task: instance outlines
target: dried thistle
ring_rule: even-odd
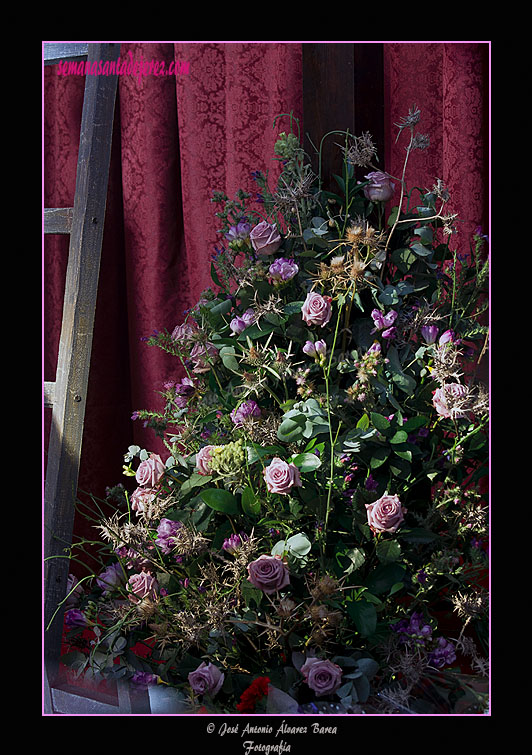
[[[352,143],[347,148],[341,145],[337,145],[343,150],[346,161],[351,165],[361,167],[369,167],[377,152],[376,147],[372,140],[372,136],[369,132],[365,132],[360,136],[351,136]]]
[[[408,115],[401,118],[399,123],[394,124],[399,130],[396,142],[399,136],[405,128],[413,128],[420,121],[421,111],[414,104],[409,110]]]
[[[461,361],[463,354],[456,343],[452,342],[448,342],[434,349],[434,359],[431,371],[432,377],[441,385],[451,381],[460,382],[463,375],[461,367]]]

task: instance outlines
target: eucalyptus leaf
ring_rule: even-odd
[[[236,515],[239,513],[239,508],[237,499],[230,491],[219,488],[209,488],[200,492],[199,497],[211,508],[222,513]]]

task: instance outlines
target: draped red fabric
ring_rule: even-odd
[[[430,146],[425,150],[412,152],[408,164],[406,178],[410,188],[413,181],[424,190],[431,189],[437,179],[441,179],[450,193],[448,213],[458,213],[456,237],[450,246],[468,254],[471,234],[480,225],[487,234],[489,190],[489,43],[436,42],[432,43],[411,43],[397,42],[384,44],[385,121],[386,141],[386,168],[393,176],[401,176],[409,134],[404,133],[396,143],[397,129],[395,125],[407,116],[410,108],[416,105],[422,115],[416,131],[429,136]]]
[[[232,197],[238,188],[254,192],[252,170],[270,169],[274,180],[278,163],[271,161],[278,132],[287,129],[286,121],[273,122],[278,114],[291,112],[302,120],[302,48],[300,43],[250,43],[122,43],[121,59],[180,63],[177,76],[119,76],[108,199],[79,481],[80,489],[103,497],[106,486],[126,481],[121,474],[122,457],[130,443],[167,455],[153,431],[130,419],[134,410],[159,408],[162,400],[158,393],[167,379],[176,377],[176,360],[142,341],[155,330],[170,329],[183,321],[185,311],[196,303],[202,291],[210,285],[210,259],[218,240],[211,191],[220,190]],[[414,103],[422,110],[422,129],[431,134],[430,150],[412,156],[411,173],[427,188],[439,177],[450,184],[466,235],[487,218],[486,45],[473,43],[385,43],[385,119],[388,128],[386,166],[391,173],[400,172],[404,145],[395,143],[392,127]],[[44,178],[44,206],[52,207],[72,206],[73,200],[84,78],[58,75],[56,66],[45,68],[43,100]],[[68,237],[45,237],[43,267],[43,379],[55,381]],[[79,516],[75,524],[75,533],[92,538],[94,534]],[[46,444],[51,416],[44,411],[44,440]]]

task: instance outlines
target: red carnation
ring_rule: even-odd
[[[268,694],[268,686],[271,680],[267,677],[257,677],[241,695],[240,702],[236,707],[240,713],[254,713],[256,704],[265,696]]]

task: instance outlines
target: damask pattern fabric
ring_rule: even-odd
[[[442,180],[450,192],[449,212],[459,213],[458,234],[455,241],[467,252],[471,235],[477,226],[486,226],[488,218],[488,50],[488,43],[397,43],[384,44],[385,96],[385,122],[387,147],[386,168],[393,176],[401,176],[407,141],[406,133],[395,143],[397,132],[395,127],[414,105],[422,112],[418,130],[430,137],[430,147],[425,151],[413,151],[409,160],[408,174],[416,177],[421,189],[430,189],[438,178]]]

